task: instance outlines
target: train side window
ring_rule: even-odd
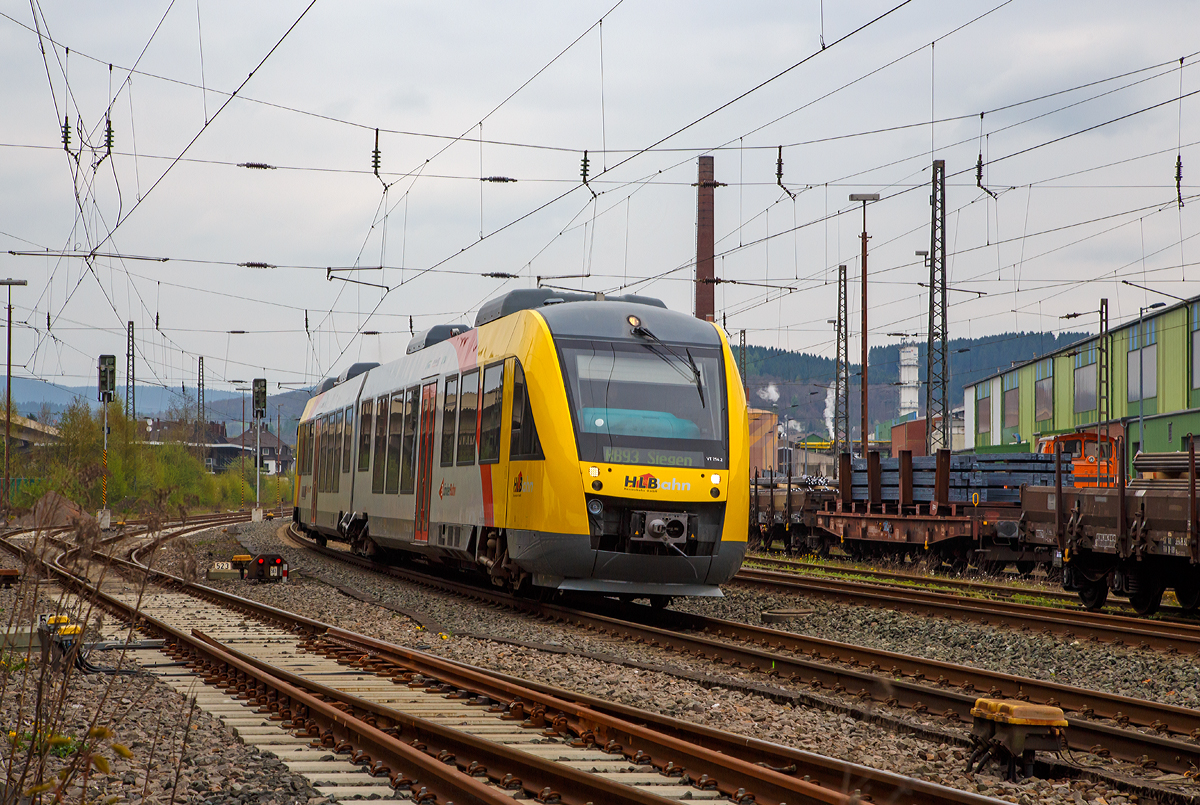
[[[308,474],[313,475],[313,459],[317,454],[317,422],[308,422]],[[316,483],[315,479],[312,483]]]
[[[512,411],[512,429],[510,459],[543,459],[544,457],[538,437],[530,402],[523,368],[519,360],[515,360]]]
[[[350,471],[352,460],[354,408],[351,406],[344,409],[343,454],[343,459],[341,471],[344,473]]]
[[[315,439],[317,448],[315,473],[317,487],[321,493],[327,492],[327,471],[328,462],[326,452],[328,445],[328,425],[326,417],[321,417],[316,421],[315,428],[317,434]]]
[[[385,494],[395,494],[399,491],[400,467],[404,402],[405,392],[402,390],[391,394],[389,414],[389,428],[387,445]]]
[[[304,422],[300,422],[300,427],[296,428],[296,475],[304,475],[304,466],[305,444],[304,432],[309,428]]]
[[[359,449],[357,470],[361,472],[366,471],[370,468],[372,425],[372,409],[373,403],[370,399],[362,401],[359,419]]]
[[[333,443],[335,434],[334,425],[334,419],[332,415],[326,415],[322,420],[322,437],[324,448],[321,470],[323,481],[323,491],[328,492],[333,491],[332,487]]]
[[[405,393],[405,405],[403,429],[402,458],[400,481],[400,493],[412,493],[415,488],[415,456],[417,424],[419,401],[419,387],[412,387]]]
[[[323,446],[323,420],[319,418],[313,422],[313,463],[314,489],[324,493],[323,458],[322,452]]]
[[[311,421],[306,424],[305,474],[311,476],[313,472],[314,442],[314,423]]]
[[[462,374],[458,420],[458,432],[457,465],[471,465],[475,463],[479,378],[479,369]]]
[[[331,492],[338,492],[340,488],[340,478],[342,458],[342,432],[344,425],[343,412],[340,410],[331,415],[332,428],[331,433],[331,450],[332,458],[329,473],[329,484]]]
[[[480,420],[479,463],[497,463],[500,457],[503,393],[503,377],[504,363],[500,362],[486,367],[483,374],[483,388]]]
[[[380,397],[375,401],[374,454],[373,459],[372,492],[376,494],[382,494],[384,490],[388,417],[387,413],[388,399],[386,395]]]
[[[446,379],[443,413],[443,423],[441,445],[440,463],[442,467],[452,466],[454,462],[455,430],[458,402],[458,376],[453,376]]]

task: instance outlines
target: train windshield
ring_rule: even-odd
[[[720,349],[650,341],[639,343],[559,340],[581,460],[611,463],[704,468],[726,467],[726,399],[722,354]]]

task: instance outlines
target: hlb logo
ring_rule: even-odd
[[[649,473],[638,476],[625,476],[625,488],[630,488],[654,490],[659,488],[658,478]]]
[[[655,491],[659,490],[672,491],[690,491],[691,486],[690,482],[681,482],[674,478],[666,481],[661,481],[651,474],[647,473],[640,476],[625,476],[625,489],[641,489]]]

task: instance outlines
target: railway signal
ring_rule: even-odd
[[[267,382],[265,378],[257,378],[253,380],[252,403],[252,416],[255,422],[256,430],[256,455],[255,459],[256,491],[256,502],[251,521],[257,522],[262,520],[262,512],[260,500],[261,472],[261,421],[266,416],[267,400]]]
[[[111,522],[111,514],[107,507],[107,446],[109,430],[108,421],[108,404],[112,401],[116,387],[116,355],[99,355],[98,368],[98,390],[100,400],[103,404],[104,414],[104,438],[103,461],[104,472],[102,483],[102,507],[98,517],[101,528],[107,528]]]
[[[265,378],[259,378],[253,380],[253,392],[252,396],[253,418],[260,419],[265,417],[267,405],[267,382]]]

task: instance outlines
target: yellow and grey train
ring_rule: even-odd
[[[559,590],[662,601],[673,596],[717,596],[742,563],[748,526],[748,425],[745,393],[726,338],[715,325],[667,309],[660,300],[637,296],[607,297],[523,288],[496,298],[481,306],[474,327],[441,325],[414,336],[405,356],[384,365],[355,365],[337,380],[326,380],[308,403],[300,422],[294,523],[317,540],[344,540],[357,553],[382,557],[396,551],[488,575],[496,586],[542,593]]]

